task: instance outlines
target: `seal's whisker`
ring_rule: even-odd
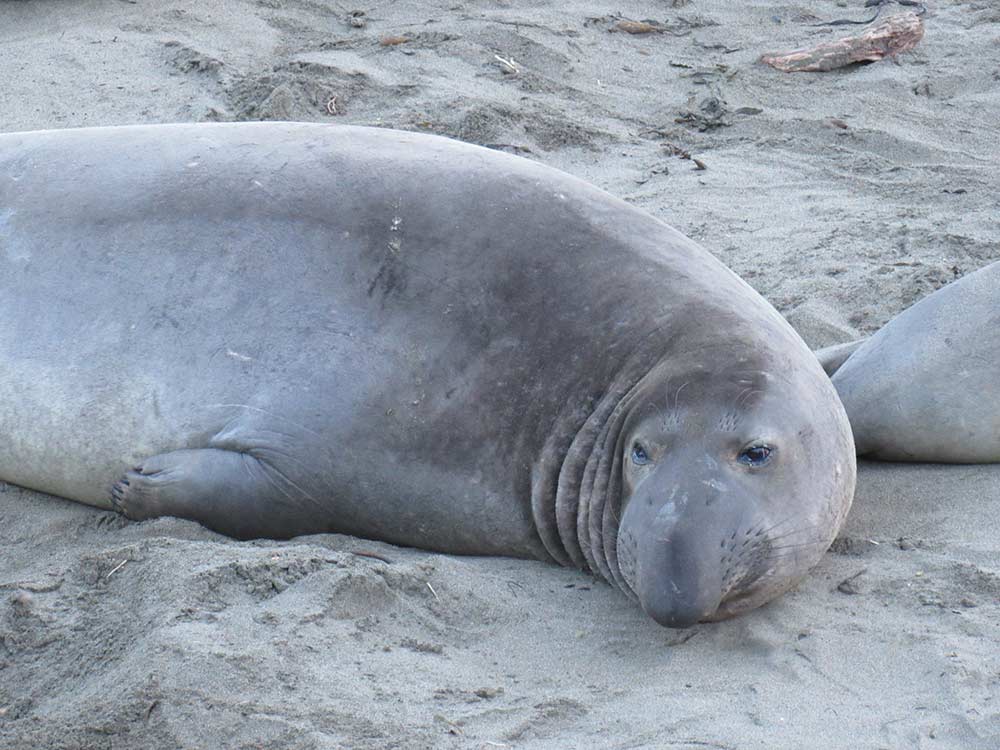
[[[753,390],[751,386],[743,389],[737,396],[734,402],[735,406],[738,408],[740,403],[740,399],[742,399],[745,395]]]
[[[796,550],[794,551],[789,551],[779,554],[769,555],[761,558],[761,562],[778,562],[776,561],[795,559],[799,557],[805,550]]]
[[[794,560],[798,558],[802,551],[797,552],[788,552],[781,554],[768,556],[761,559],[761,563],[772,563],[779,562],[783,560]]]
[[[735,409],[741,409],[756,393],[763,393],[763,390],[750,388],[745,390],[736,400],[735,405]]]
[[[791,531],[787,531],[783,534],[778,534],[767,539],[772,544],[773,544],[789,537],[807,533],[823,527],[816,524],[811,524],[808,526],[803,526]]]
[[[763,528],[754,533],[759,536],[765,535],[781,526],[792,522],[793,519],[789,517],[782,520],[778,522],[767,528]]]
[[[685,381],[677,390],[674,395],[674,399],[673,408],[676,412],[679,404],[679,397],[681,392],[689,385],[691,381]]]
[[[823,539],[816,539],[812,541],[787,545],[783,545],[771,548],[769,554],[775,552],[806,547],[815,546],[822,543]]]
[[[768,541],[772,543],[799,534],[811,531],[821,527],[818,525],[812,525],[803,527],[778,535],[768,538]]]
[[[662,410],[663,420],[663,425],[665,426],[669,424],[670,408],[670,395],[672,378],[668,377],[665,384],[664,391],[664,405]]]

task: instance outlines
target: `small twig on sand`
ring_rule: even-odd
[[[409,37],[397,35],[392,36],[385,36],[379,39],[379,44],[385,47],[405,44],[411,41]]]
[[[110,578],[113,574],[122,568],[128,561],[128,559],[124,559],[119,563],[112,569],[106,574],[106,578]]]
[[[428,588],[434,596],[437,601],[439,598],[436,592],[430,582],[425,582]]]
[[[854,582],[861,576],[867,572],[868,568],[864,568],[843,580],[837,585],[836,590],[843,594],[854,595],[860,593]]]
[[[668,142],[661,145],[669,156],[675,156],[685,160],[692,161],[696,171],[703,171],[708,169],[707,165],[701,160],[691,155],[688,151]],[[641,133],[651,133],[664,136],[669,135],[666,131],[659,130],[654,128]]]
[[[495,53],[494,57],[503,67],[504,72],[516,75],[520,73],[521,69],[513,59],[506,59]]]
[[[665,29],[657,24],[645,21],[635,21],[626,19],[618,22],[615,26],[618,30],[635,35],[653,33],[662,33]]]
[[[858,35],[820,44],[816,47],[777,54],[763,55],[761,61],[783,72],[825,72],[859,62],[871,62],[894,56],[912,49],[924,36],[924,26],[917,13],[907,12],[887,17],[881,22]]]

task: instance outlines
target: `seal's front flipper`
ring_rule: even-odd
[[[828,375],[832,377],[835,373],[847,360],[868,338],[855,341],[839,344],[824,348],[816,351],[815,354],[821,365]]]
[[[299,534],[325,531],[315,513],[310,518],[303,501],[304,491],[272,467],[249,453],[211,448],[174,451],[153,456],[124,475],[112,488],[111,495],[115,508],[134,521],[163,516],[172,516],[194,520],[222,534],[243,539],[259,537],[286,538]]]

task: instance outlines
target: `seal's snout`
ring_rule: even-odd
[[[761,570],[757,562],[763,539],[746,532],[747,509],[754,506],[736,487],[712,488],[707,496],[702,483],[697,491],[672,490],[666,495],[673,499],[660,503],[652,502],[640,492],[626,508],[619,531],[617,552],[622,576],[648,614],[661,625],[678,628],[688,627],[698,622],[726,618],[725,602],[734,590],[752,587]]]
[[[711,545],[702,533],[698,533],[682,520],[668,528],[659,527],[638,550],[634,587],[643,609],[657,622],[668,627],[683,628],[712,617],[718,609],[723,597],[723,573],[718,544]]]

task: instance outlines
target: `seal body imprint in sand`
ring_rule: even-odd
[[[871,338],[862,342],[844,362],[837,346],[819,352],[846,407],[853,429],[859,455],[889,460],[969,463],[1000,462],[1000,261],[969,274],[926,297],[891,320]],[[846,352],[854,344],[839,347]]]
[[[110,128],[0,135],[0,479],[144,519],[165,514],[194,519],[225,534],[243,538],[334,531],[449,552],[537,557],[589,569],[634,595],[657,622],[678,626],[732,615],[773,598],[799,580],[827,549],[850,506],[855,480],[854,448],[848,422],[832,385],[807,347],[770,305],[712,256],[662,222],[570,176],[519,158],[431,136],[365,128],[263,123]]]

